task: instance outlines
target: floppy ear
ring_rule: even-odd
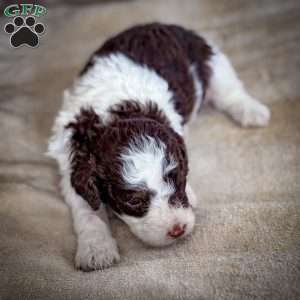
[[[66,128],[72,130],[72,136],[70,142],[71,152],[70,156],[71,164],[71,183],[77,193],[88,202],[91,207],[96,211],[100,206],[101,202],[97,177],[99,172],[99,167],[97,165],[94,148],[96,144],[96,139],[102,132],[102,128],[101,123],[97,115],[91,110],[82,110],[74,122],[70,123]]]
[[[86,153],[86,155],[77,155],[73,152],[71,179],[71,183],[77,193],[84,199],[88,202],[91,207],[95,210],[99,209],[101,202],[100,195],[97,184],[96,163],[94,157],[90,154]]]

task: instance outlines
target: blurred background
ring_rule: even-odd
[[[40,38],[39,47],[33,49],[25,46],[15,49],[10,46],[9,35],[0,29],[0,279],[0,299],[254,299],[300,299],[300,263],[300,104],[300,1],[294,0],[211,1],[207,0],[98,1],[70,0],[28,1],[43,5],[48,9],[47,15],[39,18],[47,30]],[[250,93],[271,108],[273,118],[266,129],[241,129],[224,116],[208,107],[203,109],[190,132],[188,143],[190,159],[190,179],[200,201],[195,233],[185,241],[167,249],[148,249],[134,238],[123,223],[112,219],[112,231],[118,242],[122,258],[120,264],[108,270],[86,274],[74,270],[73,262],[75,245],[70,216],[59,191],[57,169],[54,162],[44,155],[54,118],[61,105],[62,91],[69,87],[91,54],[109,37],[130,26],[153,21],[178,24],[194,30],[221,48],[230,58]],[[1,15],[0,28],[13,19]],[[1,1],[1,11],[8,5],[18,1]]]

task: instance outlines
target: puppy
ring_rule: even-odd
[[[98,50],[92,56],[71,89],[67,90],[64,94],[63,106],[56,119],[49,145],[49,155],[57,160],[62,178],[61,185],[63,195],[72,212],[74,227],[77,239],[76,267],[85,270],[93,270],[108,267],[120,259],[115,239],[112,237],[105,212],[105,206],[109,208],[128,225],[131,231],[144,242],[153,246],[165,246],[191,233],[195,223],[196,198],[187,180],[188,168],[188,159],[183,137],[183,128],[191,118],[196,115],[204,102],[211,102],[217,109],[222,110],[243,126],[266,126],[271,116],[268,109],[247,93],[227,57],[193,32],[177,26],[154,23],[131,28],[110,39]]]

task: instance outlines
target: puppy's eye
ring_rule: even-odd
[[[168,173],[170,177],[173,177],[177,175],[177,171],[178,170],[174,169],[172,170]]]
[[[144,201],[143,200],[142,198],[138,197],[133,197],[129,199],[128,204],[131,206],[138,206],[142,205]]]
[[[176,179],[177,175],[177,173],[176,169],[172,169],[172,170],[168,172],[164,175],[165,179],[170,179],[172,180]]]
[[[147,201],[148,194],[147,193],[143,191],[138,191],[140,192],[135,192],[133,193],[128,197],[127,204],[133,207],[140,206],[144,205]]]

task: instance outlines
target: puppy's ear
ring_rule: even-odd
[[[91,207],[95,210],[99,209],[101,202],[102,202],[100,197],[99,188],[101,188],[97,186],[97,182],[96,163],[94,157],[90,154],[83,156],[81,152],[80,158],[79,156],[73,153],[72,166],[71,179],[71,183],[77,193],[88,202]]]
[[[96,160],[95,154],[96,140],[103,135],[103,127],[98,117],[93,110],[82,110],[74,122],[70,123],[66,128],[72,130],[72,136],[70,141],[71,153],[70,157],[71,163],[71,183],[77,193],[87,201],[92,208],[96,210],[100,207],[101,202],[97,177],[99,172],[99,166]]]

